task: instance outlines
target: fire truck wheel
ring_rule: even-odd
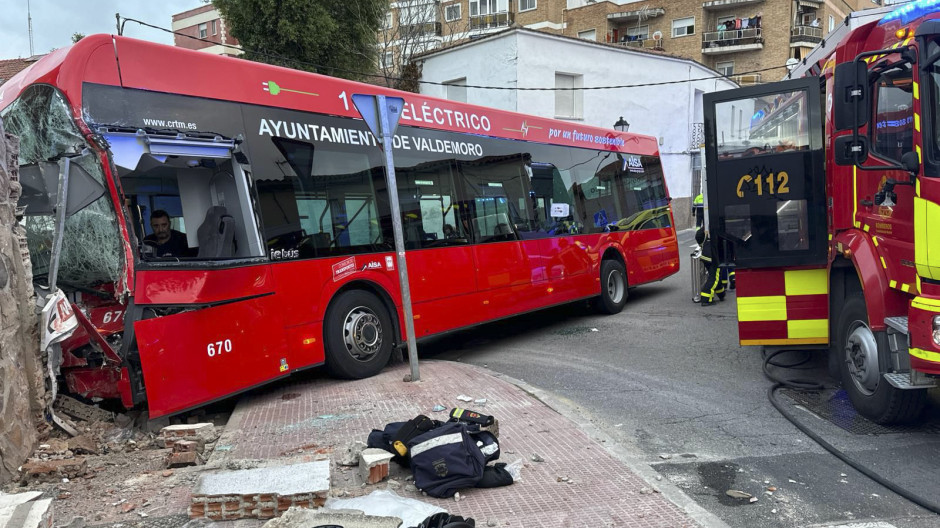
[[[383,304],[374,294],[361,290],[350,290],[341,294],[331,303],[325,318],[326,365],[329,372],[336,377],[351,379],[360,379],[372,376],[380,372],[387,364],[390,356],[394,339],[394,328]]]
[[[856,410],[871,421],[881,424],[903,423],[916,419],[923,409],[926,397],[926,390],[902,390],[893,386],[884,379],[878,355],[888,354],[887,341],[884,332],[875,332],[870,329],[864,297],[860,292],[847,299],[838,317],[837,333],[838,345],[841,355],[840,369],[843,386]]]
[[[616,314],[620,312],[625,304],[628,297],[628,286],[625,268],[619,261],[612,259],[606,259],[602,261],[600,273],[601,283],[601,292],[597,306],[601,312],[609,314]]]

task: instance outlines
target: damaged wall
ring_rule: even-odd
[[[0,484],[10,481],[16,474],[17,469],[34,450],[37,440],[37,427],[41,422],[45,388],[39,355],[38,320],[33,293],[31,268],[24,229],[16,223],[16,206],[21,190],[17,175],[18,167],[18,142],[14,136],[5,134],[0,120]]]

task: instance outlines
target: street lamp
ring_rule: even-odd
[[[630,124],[625,120],[624,120],[623,116],[620,116],[619,120],[614,124],[614,128],[621,132],[628,132]]]

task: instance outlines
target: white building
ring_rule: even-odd
[[[442,82],[446,85],[421,84],[423,94],[529,114],[612,128],[621,116],[630,123],[630,131],[657,137],[670,192],[674,198],[688,198],[699,187],[693,183],[693,172],[700,170],[699,147],[704,140],[702,133],[702,93],[737,87],[734,83],[696,61],[608,44],[516,28],[418,56],[423,63],[422,81]],[[567,87],[584,88],[608,86],[632,86],[623,88],[562,91],[521,89]],[[685,199],[675,205],[677,224],[683,225],[681,204],[689,204]],[[475,88],[471,86],[506,87],[502,90]]]

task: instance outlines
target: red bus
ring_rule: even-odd
[[[679,269],[677,239],[655,138],[522,115],[121,37],[95,34],[43,58],[0,88],[0,112],[7,131],[20,136],[21,202],[36,282],[65,291],[82,325],[62,346],[61,375],[69,391],[85,398],[119,398],[127,408],[147,401],[151,417],[180,412],[319,364],[338,377],[361,378],[377,374],[405,339],[383,154],[350,101],[353,93],[397,95],[406,103],[393,143],[417,339],[571,301],[596,298],[602,311],[619,313],[631,287],[668,277]]]

